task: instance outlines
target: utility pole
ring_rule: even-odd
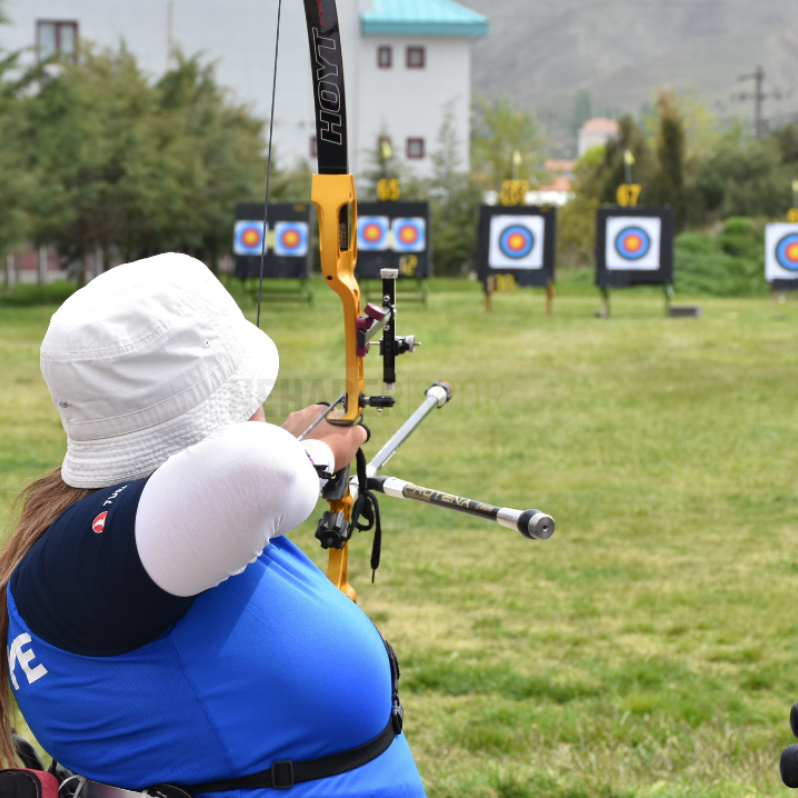
[[[167,5],[167,69],[171,63],[173,55],[174,47],[174,0],[168,0]]]
[[[763,85],[765,73],[761,65],[758,65],[753,73],[740,76],[738,80],[742,82],[750,80],[755,80],[755,90],[753,93],[743,92],[737,98],[741,100],[754,99],[755,107],[754,135],[756,139],[761,139],[765,132],[765,121],[762,117],[762,111],[763,101],[770,98],[775,99],[781,99],[781,94],[777,91],[768,94],[763,91]]]

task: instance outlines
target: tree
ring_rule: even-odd
[[[231,226],[236,203],[245,199],[263,194],[266,180],[266,161],[262,136],[264,124],[251,116],[245,107],[230,102],[228,93],[216,83],[213,65],[202,65],[198,56],[186,58],[178,52],[176,66],[157,83],[161,129],[164,122],[177,133],[173,143],[180,143],[180,160],[174,162],[184,181],[180,187],[191,189],[181,197],[181,206],[188,211],[186,219],[175,217],[158,246],[160,250],[173,248],[192,253],[214,265],[219,255],[230,250]],[[308,195],[302,188],[310,182],[306,169],[295,191],[273,161],[272,168],[272,197],[276,199],[293,193],[296,199]]]
[[[592,96],[589,90],[583,89],[576,92],[574,99],[574,103],[571,121],[571,132],[576,136],[585,123],[593,117],[593,109]]]
[[[763,215],[773,218],[782,217],[792,201],[791,180],[797,177],[795,165],[784,165],[778,140],[773,137],[761,140],[753,139],[738,126],[722,138],[717,149],[700,164],[692,189],[691,206],[692,221],[702,223],[720,218]]]
[[[590,158],[583,158],[577,181],[577,193],[586,198],[591,198],[603,203],[615,203],[617,187],[626,181],[624,157],[625,150],[630,150],[635,158],[635,163],[632,169],[632,179],[643,186],[643,202],[655,189],[657,167],[653,153],[645,135],[633,118],[627,115],[619,119],[619,133],[609,141],[603,151],[599,151]]]
[[[25,122],[30,162],[41,177],[37,221],[33,233],[38,242],[55,245],[69,259],[84,259],[93,250],[115,251],[126,260],[170,250],[189,252],[212,265],[220,254],[229,251],[235,202],[262,194],[265,175],[261,121],[252,118],[244,108],[233,105],[215,83],[213,68],[179,56],[177,65],[154,86],[141,73],[133,56],[123,47],[117,52],[96,52],[84,47],[78,63],[64,65],[57,76],[43,83],[38,94],[26,99]]]
[[[658,103],[660,124],[656,145],[656,151],[658,167],[657,186],[655,193],[658,203],[670,205],[674,210],[677,232],[684,228],[685,214],[684,192],[685,186],[685,135],[684,124],[673,94],[668,92],[663,92]]]
[[[558,265],[564,267],[592,267],[595,261],[596,212],[601,204],[595,192],[595,175],[602,169],[606,156],[606,147],[598,146],[587,151],[577,162],[574,168],[574,180],[572,186],[574,197],[558,211],[557,230]]]
[[[26,139],[23,118],[23,99],[45,74],[46,63],[27,68],[20,66],[21,51],[5,52],[0,51],[0,257],[25,240],[30,233],[39,182],[38,177],[28,159],[28,143]],[[0,25],[9,23],[4,2],[0,0]]]
[[[545,139],[534,116],[530,113],[515,109],[507,98],[493,100],[477,99],[475,103],[475,116],[472,138],[472,168],[488,189],[499,190],[504,179],[528,179],[533,185],[540,185],[547,176],[544,167],[545,156],[544,151]]]
[[[0,57],[0,257],[27,239],[32,229],[39,191],[40,178],[30,161],[24,121],[24,98],[32,86],[42,75],[41,67],[19,70],[19,51]]]
[[[460,144],[452,112],[448,109],[438,137],[438,148],[432,155],[433,175],[427,184],[427,192],[431,205],[433,244],[433,259],[437,273],[450,274],[461,274],[464,267],[475,262],[479,221],[479,211],[482,201],[482,186],[469,174],[459,156]]]
[[[395,178],[399,180],[403,197],[420,198],[426,194],[426,187],[423,180],[419,179],[414,173],[398,156],[387,129],[383,128],[374,143],[374,147],[365,151],[366,168],[362,172],[358,182],[359,194],[365,201],[377,201],[377,184],[381,178]]]

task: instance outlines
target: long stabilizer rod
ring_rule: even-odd
[[[368,480],[368,488],[392,497],[413,500],[452,510],[494,522],[511,529],[515,529],[528,539],[539,540],[548,540],[555,532],[555,523],[552,517],[538,510],[533,509],[522,511],[509,508],[504,508],[426,488],[392,477],[373,477]]]

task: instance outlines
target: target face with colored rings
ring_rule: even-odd
[[[645,216],[641,213],[637,215],[606,216],[605,222],[605,267],[609,271],[641,272],[639,271],[655,272],[661,269],[661,254],[663,250],[663,219],[658,215]]]
[[[263,221],[236,221],[234,231],[234,255],[260,255],[263,247],[264,225]]]
[[[765,278],[767,282],[780,281],[795,281],[798,287],[798,223],[790,222],[776,222],[767,225],[765,231]]]
[[[647,255],[651,248],[651,239],[648,233],[640,227],[634,226],[630,226],[620,231],[616,237],[615,242],[615,247],[618,254],[623,258],[634,261],[639,260]]]
[[[388,249],[389,238],[388,234],[390,225],[388,217],[376,216],[363,216],[358,219],[358,249],[362,251],[380,251]]]
[[[789,233],[782,238],[777,244],[775,254],[778,265],[787,270],[793,272],[798,272],[798,233]]]
[[[490,216],[490,236],[488,264],[491,269],[526,269],[535,270],[544,268],[545,221],[543,216],[530,214],[506,214],[497,209],[498,213]]]
[[[535,237],[531,230],[521,225],[511,225],[502,232],[499,239],[499,246],[502,253],[509,258],[516,259],[521,259],[527,257],[534,247],[535,241]]]
[[[422,218],[395,218],[392,223],[392,250],[399,252],[423,252],[426,248],[426,220]]]
[[[307,256],[309,235],[307,222],[276,222],[275,227],[274,253],[278,256],[301,257]]]

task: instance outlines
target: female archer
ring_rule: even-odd
[[[295,797],[423,796],[425,791],[402,731],[394,654],[362,611],[339,591],[285,536],[315,509],[321,475],[348,463],[367,436],[366,428],[321,424],[303,444],[295,439],[320,412],[316,407],[292,415],[281,429],[266,423],[262,406],[275,384],[279,359],[273,342],[245,319],[229,295],[203,264],[183,255],[167,254],[112,269],[76,293],[54,314],[41,349],[41,370],[68,436],[63,465],[26,489],[18,528],[0,557],[8,657],[3,665],[12,693],[36,738],[61,765],[90,780],[136,791],[169,783],[199,795],[239,791],[243,798],[287,787]],[[11,691],[2,689],[0,745],[7,761],[13,760]]]

